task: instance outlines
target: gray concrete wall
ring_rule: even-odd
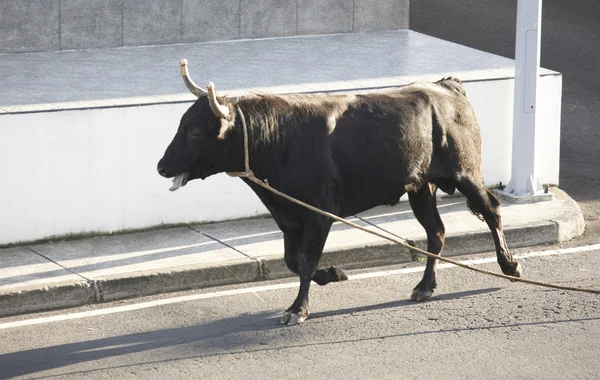
[[[47,51],[193,42],[314,34],[363,32],[409,28],[409,0],[0,0],[0,52]]]

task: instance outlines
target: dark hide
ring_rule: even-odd
[[[358,95],[306,95],[256,96],[232,100],[218,99],[230,109],[229,119],[217,119],[211,111],[206,97],[199,98],[182,117],[178,132],[158,165],[159,173],[167,178],[189,171],[188,181],[227,171],[243,171],[243,131],[236,105],[243,111],[248,126],[250,166],[259,179],[268,179],[271,186],[298,199],[344,218],[380,205],[397,203],[400,197],[407,192],[415,215],[427,232],[429,252],[440,254],[444,244],[444,227],[436,207],[436,189],[452,194],[457,189],[467,197],[470,208],[488,223],[494,239],[499,263],[504,273],[518,276],[520,271],[505,242],[497,198],[484,187],[481,171],[481,146],[479,124],[459,80],[446,78],[434,83],[416,83],[387,92]],[[280,198],[244,179],[268,209],[284,234],[285,258],[288,268],[300,276],[300,290],[297,298],[284,315],[283,322],[292,324],[302,321],[308,314],[308,291],[311,279],[321,285],[346,279],[345,274],[337,268],[317,269],[318,264],[332,221]],[[431,296],[436,285],[436,260],[429,259],[423,279],[413,291],[412,300],[422,300]]]

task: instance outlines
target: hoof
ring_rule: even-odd
[[[332,266],[332,267],[325,269],[318,269],[313,277],[313,281],[319,285],[323,286],[329,283],[334,282],[339,282],[348,280],[348,276],[340,269]]]
[[[521,277],[522,273],[522,267],[520,263],[517,263],[517,265],[515,269],[515,271],[512,276],[519,278]],[[516,281],[512,280],[510,281],[514,282]]]
[[[337,269],[338,273],[338,277],[340,282],[342,281],[346,281],[348,280],[348,276],[342,271],[339,269]]]
[[[291,326],[299,324],[305,321],[309,314],[308,311],[297,313],[292,312],[290,311],[286,311],[281,318],[280,323],[286,325]]]
[[[412,293],[410,297],[411,301],[418,301],[416,302],[424,301],[430,298],[433,294],[433,290],[423,290],[416,288],[415,288]]]

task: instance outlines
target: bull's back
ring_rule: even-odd
[[[470,116],[472,111],[459,82],[452,81],[446,85],[428,83],[409,85],[388,93],[358,96],[338,120],[331,136],[332,157],[339,172],[341,187],[341,214],[350,215],[379,205],[396,203],[407,190],[416,189],[430,179],[457,170],[452,150],[458,146],[463,150],[478,150],[464,146],[468,144],[479,144],[477,128],[475,141],[473,131],[461,131],[463,120],[456,120],[457,113]]]

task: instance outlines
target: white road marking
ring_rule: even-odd
[[[261,292],[281,289],[298,288],[298,281],[294,282],[251,287],[177,297],[157,300],[122,306],[110,307],[102,309],[23,320],[3,323],[0,324],[0,330],[69,320],[125,312],[172,304],[184,302]],[[600,244],[594,244],[585,246],[563,249],[532,252],[515,255],[515,257],[520,259],[527,258],[582,253],[600,249]],[[422,272],[426,268],[423,266],[415,267],[373,272],[347,276],[349,281],[363,279]],[[465,260],[460,262],[471,265],[478,265],[496,262],[496,257],[490,257],[481,259]],[[438,269],[443,269],[457,267],[451,264],[443,263],[438,266]]]

